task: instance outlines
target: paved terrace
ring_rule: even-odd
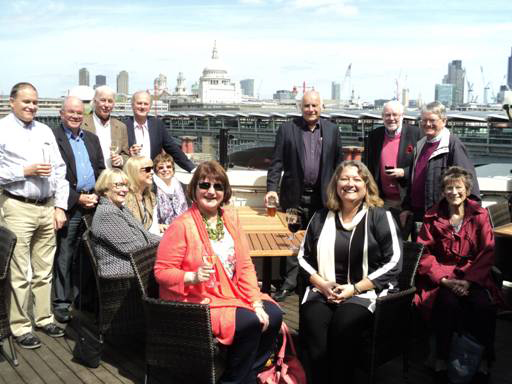
[[[46,383],[51,384],[59,383],[94,384],[106,383],[118,384],[143,383],[144,375],[144,348],[140,345],[130,345],[116,346],[111,343],[107,342],[101,364],[98,368],[94,369],[87,368],[73,361],[71,352],[75,343],[75,334],[69,325],[65,338],[53,339],[40,332],[37,332],[43,343],[41,348],[34,350],[17,349],[20,365],[15,369],[0,356],[0,384],[7,384],[25,383],[30,384]],[[512,359],[512,318],[499,317],[497,321],[496,350],[497,360],[493,368],[490,383],[499,384],[512,383],[512,370],[510,366]],[[409,383],[418,384],[437,384],[430,371],[423,365],[426,358],[422,345],[415,345],[412,358],[409,375]],[[376,382],[380,384],[394,384],[405,383],[402,376],[401,358],[398,358],[381,367],[377,372]],[[294,295],[288,297],[282,306],[286,313],[285,320],[296,335],[298,328],[298,297]],[[365,383],[367,378],[364,372],[358,372],[358,382]]]

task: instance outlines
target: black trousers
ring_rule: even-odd
[[[300,205],[298,208],[301,212],[301,224],[302,229],[306,229],[308,224],[315,212],[323,207],[322,199],[320,189],[302,193]],[[281,259],[281,269],[285,271],[283,275],[283,283],[281,286],[281,290],[287,289],[285,290],[293,291],[297,287],[298,267],[298,261],[296,256],[286,257]]]
[[[450,346],[454,331],[470,333],[477,341],[485,347],[486,357],[490,361],[494,360],[494,350],[493,346],[496,324],[496,307],[493,303],[487,290],[473,283],[470,287],[468,296],[457,296],[449,289],[443,286],[440,288],[432,309],[432,318],[436,343],[436,350],[437,358],[445,360],[449,358]]]
[[[219,383],[224,384],[256,384],[256,378],[258,373],[264,366],[271,354],[275,345],[276,339],[280,329],[282,320],[282,311],[275,303],[268,301],[263,301],[264,308],[269,317],[269,325],[266,331],[262,332],[262,326],[258,318],[254,312],[244,308],[237,308],[236,313],[235,333],[233,343],[228,350],[228,358],[226,370],[220,379]]]
[[[299,329],[300,341],[305,357],[309,378],[313,384],[320,384],[339,383],[348,384],[352,382],[355,368],[359,354],[359,346],[361,342],[363,332],[371,326],[374,315],[366,308],[360,305],[351,303],[331,304],[324,301],[311,300],[300,306]]]

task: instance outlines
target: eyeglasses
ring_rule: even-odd
[[[157,171],[167,170],[171,170],[174,171],[174,166],[170,165],[160,165],[157,167]]]
[[[440,119],[435,119],[423,120],[424,119],[420,120],[421,124],[426,126],[429,125],[433,126],[437,124],[438,121],[440,121]]]
[[[212,184],[213,183],[207,182],[200,182],[199,184],[198,182],[198,187],[203,190],[208,190],[211,188]],[[223,185],[220,183],[215,183],[214,182],[213,187],[215,190],[216,191],[224,191],[224,185]]]
[[[140,171],[144,171],[146,173],[150,173],[152,171],[153,167],[151,166],[148,166],[140,168]]]
[[[125,182],[114,182],[113,184],[112,182],[112,187],[115,188],[119,189],[122,188],[129,188],[129,184]]]

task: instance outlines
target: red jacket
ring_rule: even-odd
[[[470,199],[465,200],[465,214],[460,231],[456,233],[449,221],[449,211],[447,202],[444,198],[439,204],[428,210],[424,217],[424,222],[418,237],[418,241],[426,246],[419,264],[416,281],[417,291],[414,301],[428,319],[436,296],[442,277],[466,280],[488,289],[494,298],[499,301],[499,292],[491,276],[491,268],[494,263],[494,235],[487,211],[476,202]]]
[[[213,333],[221,343],[228,345],[232,343],[235,329],[235,314],[237,306],[253,310],[251,302],[262,299],[271,300],[268,296],[260,292],[253,263],[249,255],[249,250],[245,233],[243,232],[237,219],[233,223],[231,217],[236,215],[222,214],[225,226],[234,240],[236,262],[235,273],[232,279],[228,277],[219,259],[215,258],[216,279],[220,284],[214,288],[206,288],[204,283],[184,285],[184,275],[186,271],[196,271],[203,262],[202,257],[204,250],[211,256],[213,251],[206,229],[197,206],[193,204],[191,208],[175,220],[166,231],[159,245],[154,271],[159,286],[161,298],[166,300],[209,304]]]

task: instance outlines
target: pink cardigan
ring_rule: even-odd
[[[230,215],[222,213],[225,226],[233,238],[235,245],[236,268],[233,279],[229,279],[220,260],[216,257],[216,280],[219,284],[214,288],[206,288],[204,283],[184,285],[184,275],[186,271],[196,271],[202,263],[203,249],[211,256],[213,252],[201,215],[195,203],[191,208],[174,221],[166,231],[159,246],[154,270],[156,278],[160,288],[160,297],[165,300],[195,303],[208,303],[210,307],[212,327],[213,333],[222,344],[228,345],[232,343],[235,329],[235,314],[237,306],[253,310],[251,303],[257,300],[271,300],[269,296],[261,293],[258,286],[254,266],[250,257],[246,236],[236,218],[233,224]]]

